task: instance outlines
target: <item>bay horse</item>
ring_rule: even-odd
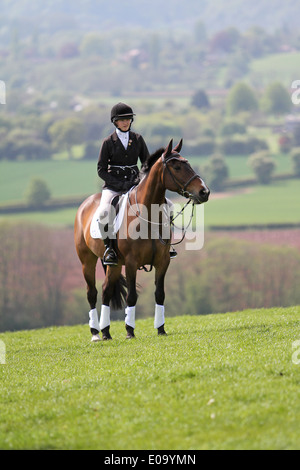
[[[99,322],[96,306],[97,301],[96,276],[96,265],[99,258],[103,258],[105,247],[102,239],[93,239],[90,233],[90,227],[93,216],[100,202],[101,194],[95,194],[89,197],[82,203],[77,212],[75,221],[74,234],[76,250],[82,265],[83,275],[87,285],[87,299],[90,306],[89,319],[89,324],[92,335],[92,341],[100,341],[100,330],[103,340],[111,339],[110,330],[110,305],[117,311],[125,306],[125,326],[127,333],[126,338],[130,339],[134,337],[135,319],[135,311],[137,300],[137,292],[136,281],[137,271],[146,265],[152,265],[155,269],[155,307],[154,326],[157,330],[159,335],[165,335],[164,302],[165,298],[164,281],[170,261],[171,229],[169,224],[168,232],[163,239],[160,234],[154,239],[150,236],[152,232],[151,211],[153,207],[159,207],[165,204],[165,196],[166,190],[176,192],[196,204],[200,204],[208,201],[210,191],[200,176],[195,173],[188,161],[180,155],[182,140],[173,148],[173,139],[166,148],[160,149],[150,156],[141,169],[141,179],[138,185],[132,188],[128,193],[126,226],[125,230],[127,235],[121,238],[117,233],[117,242],[118,266],[103,266],[106,273],[102,288],[102,303]],[[143,238],[130,238],[129,225],[134,222],[146,225],[148,229],[148,236]],[[142,217],[140,208],[144,206],[147,210],[148,217]],[[162,216],[156,224],[160,233],[162,228]],[[125,278],[122,273],[122,266],[125,266]]]

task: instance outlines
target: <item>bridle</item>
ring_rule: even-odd
[[[170,169],[168,165],[169,161],[176,160],[180,162],[185,163],[191,168],[189,163],[187,159],[185,159],[178,154],[172,155],[171,157],[167,158],[163,154],[161,158],[163,165],[163,184],[165,187],[165,176],[166,170],[167,170],[176,186],[178,187],[177,193],[184,197],[188,199],[193,199],[193,195],[188,191],[187,192],[187,188],[192,181],[197,178],[201,177],[195,173],[185,184],[179,181]]]
[[[188,186],[194,179],[199,178],[201,179],[199,175],[195,174],[184,184],[175,177],[168,166],[168,163],[172,160],[176,160],[180,162],[185,163],[191,168],[189,162],[178,154],[175,154],[168,158],[166,158],[163,153],[161,158],[163,165],[163,184],[165,188],[165,171],[168,171],[173,181],[178,188],[177,192],[184,197],[188,199],[188,201],[181,210],[181,211],[171,218],[170,224],[175,227],[174,221],[185,209],[194,199],[193,195],[186,190]],[[160,226],[163,224],[160,222],[153,222],[149,220],[142,217],[141,213],[137,199],[137,187],[132,187],[127,194],[129,206],[132,211],[136,217],[145,222],[154,225]],[[130,199],[130,194],[133,189],[135,189],[135,206],[137,210],[133,209]],[[194,206],[195,202],[193,202],[193,207],[191,217],[188,225],[186,229],[188,228],[192,220],[194,211]],[[171,244],[174,245],[178,244],[182,242],[185,236],[186,230],[182,229],[185,232],[182,238],[179,242]],[[168,244],[165,242],[159,236],[161,242],[164,244]]]

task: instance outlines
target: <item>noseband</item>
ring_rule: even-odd
[[[178,193],[184,197],[190,199],[194,196],[193,195],[187,191],[187,188],[190,183],[195,179],[199,177],[200,179],[199,175],[195,174],[184,184],[177,179],[168,166],[168,163],[172,160],[176,160],[183,163],[187,163],[190,167],[188,160],[184,159],[183,157],[179,158],[181,156],[178,154],[166,159],[163,154],[161,158],[163,165],[163,183],[165,186],[165,171],[166,169],[169,173],[173,181],[176,185],[178,189]]]

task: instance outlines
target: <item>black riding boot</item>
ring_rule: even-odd
[[[110,238],[110,233],[112,237],[113,236],[111,228],[109,224],[101,225],[103,224],[99,223],[99,227],[100,233],[104,243],[106,249],[103,258],[103,264],[106,265],[117,265],[118,263],[118,258],[116,252],[114,248],[114,238]]]

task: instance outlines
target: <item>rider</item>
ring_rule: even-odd
[[[115,196],[126,192],[138,182],[139,170],[137,166],[138,158],[143,164],[149,156],[149,152],[143,137],[135,132],[131,131],[131,126],[135,115],[131,107],[124,103],[119,102],[111,110],[111,121],[116,127],[115,131],[103,141],[99,156],[97,169],[99,177],[105,181],[102,191],[102,195],[100,205],[100,215],[109,213],[111,201]],[[105,233],[103,239],[106,249],[103,261],[104,264],[113,265],[118,264],[118,259],[109,237],[109,233]],[[103,235],[103,230],[108,231],[105,227],[100,225],[100,229]]]
[[[110,232],[109,227],[112,223],[109,217],[112,199],[116,196],[124,193],[139,182],[139,170],[137,166],[138,158],[143,164],[149,156],[149,152],[146,143],[141,135],[131,131],[131,126],[135,115],[131,107],[124,103],[119,102],[111,110],[111,121],[116,127],[115,131],[103,141],[99,156],[97,168],[99,177],[105,181],[102,191],[100,206],[100,218],[108,215],[108,219],[109,223],[105,225],[100,222],[99,226],[106,249],[103,259],[103,263],[107,265],[114,265],[118,264],[118,258],[113,246],[113,242],[114,238]],[[177,255],[174,250],[170,255],[173,257]]]

